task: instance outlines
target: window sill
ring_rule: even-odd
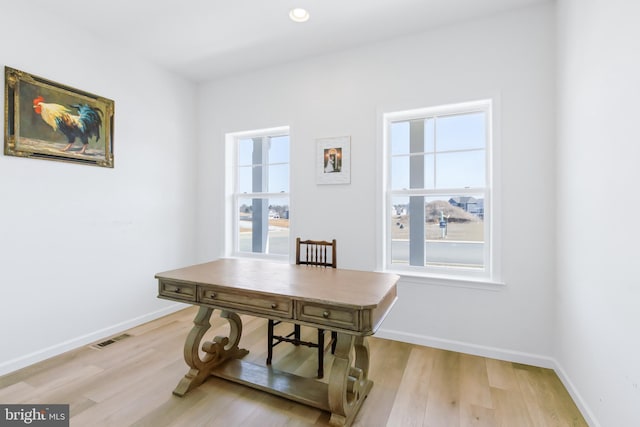
[[[269,262],[282,263],[288,263],[289,259],[288,255],[273,255],[258,253],[251,253],[248,252],[244,253],[234,253],[227,256],[227,258],[236,259],[252,259]]]
[[[417,285],[425,285],[450,287],[467,288],[494,291],[502,291],[507,285],[503,282],[485,278],[480,278],[456,276],[444,276],[420,274],[399,270],[386,270],[385,272],[401,275],[400,282]]]

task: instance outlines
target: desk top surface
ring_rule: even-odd
[[[377,306],[390,292],[394,293],[399,276],[394,274],[287,264],[247,259],[220,259],[214,261],[156,274],[155,278],[207,286],[221,286],[232,290],[257,292],[267,294],[285,296],[307,300],[323,301],[342,304],[360,308],[372,308]]]

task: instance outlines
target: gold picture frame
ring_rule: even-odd
[[[24,72],[5,66],[5,127],[4,154],[10,156],[45,159],[114,168],[113,140],[114,101]]]

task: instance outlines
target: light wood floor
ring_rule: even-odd
[[[188,370],[182,355],[182,347],[196,311],[193,307],[127,331],[130,336],[101,349],[84,347],[15,372],[0,378],[0,403],[70,403],[71,426],[147,426],[152,427],[175,426],[195,427],[202,426],[326,426],[330,417],[328,413],[213,377],[181,399],[170,393]],[[553,371],[540,368],[370,337],[371,363],[369,376],[375,384],[354,423],[357,427],[402,426],[454,427],[459,426],[583,426],[587,425],[570,397]],[[317,367],[313,349],[282,344],[274,351],[274,367],[312,377]],[[241,346],[250,350],[246,360],[264,364],[265,356],[266,320],[243,316],[243,336]],[[211,335],[224,334],[227,323],[213,315]],[[326,358],[325,379],[333,358],[328,354]],[[310,329],[305,332],[313,337],[314,331]]]

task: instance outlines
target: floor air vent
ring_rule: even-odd
[[[116,342],[124,339],[130,337],[130,335],[126,333],[121,335],[120,335],[106,340],[96,344],[90,346],[93,348],[96,349],[101,349]]]

